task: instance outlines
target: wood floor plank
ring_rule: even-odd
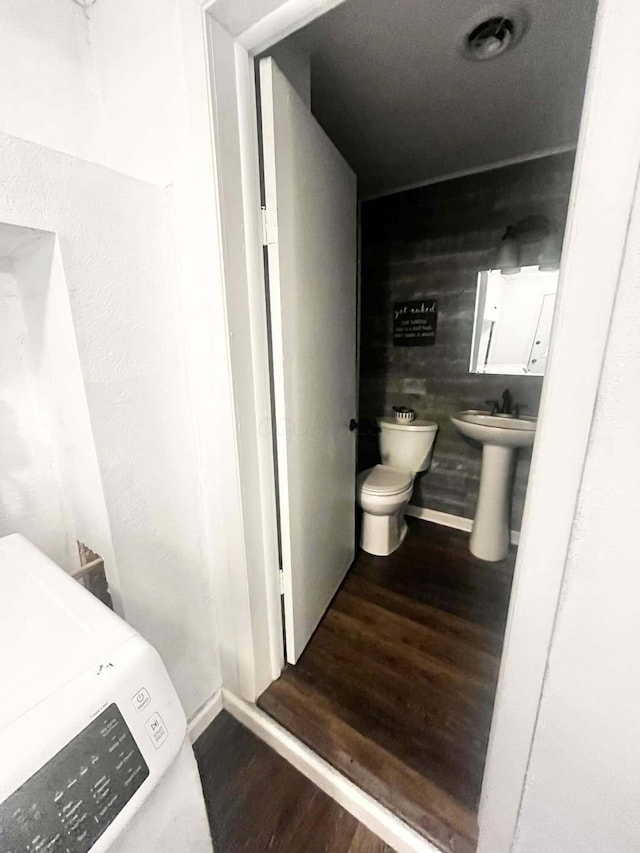
[[[497,657],[460,640],[457,636],[452,636],[430,620],[420,623],[400,615],[377,603],[352,594],[345,588],[337,595],[327,616],[328,623],[339,615],[350,617],[353,623],[357,623],[361,632],[368,632],[371,640],[387,640],[397,648],[398,652],[409,656],[413,659],[430,658],[449,664],[450,672],[457,672],[466,681],[470,680],[490,690],[494,690],[498,666]]]
[[[351,573],[366,577],[383,587],[400,593],[411,599],[424,601],[443,610],[503,633],[516,551],[512,550],[507,560],[490,564],[476,558],[468,551],[468,535],[451,529],[411,519],[409,523],[411,533],[398,551],[389,558],[384,558],[367,555],[365,559],[357,559]]]
[[[437,627],[443,634],[454,637],[461,646],[500,657],[502,648],[503,636],[502,632],[495,632],[484,626],[472,622],[426,603],[395,592],[351,571],[345,580],[342,590],[350,592],[363,600],[379,605],[386,610],[401,616],[416,624]]]
[[[476,811],[479,798],[516,550],[503,562],[490,565],[470,555],[467,534],[411,519],[409,534],[398,551],[386,559],[360,553],[303,655],[260,698],[258,704],[330,763],[449,853],[473,853],[477,839]]]
[[[477,777],[481,770],[486,743],[475,725],[455,720],[450,708],[437,694],[428,697],[428,691],[417,690],[409,692],[398,688],[399,681],[392,678],[388,671],[381,671],[377,679],[386,684],[382,698],[379,689],[371,689],[371,671],[363,671],[356,665],[348,684],[337,690],[335,681],[329,681],[326,674],[334,662],[331,656],[321,651],[310,666],[300,664],[295,679],[280,679],[284,682],[290,681],[297,685],[304,684],[335,701],[334,714],[351,726],[367,733],[368,738],[403,760],[409,767],[438,779],[441,786],[467,806],[475,808],[477,804]]]
[[[449,572],[450,566],[440,566],[436,573],[434,566],[424,566],[428,573],[417,585],[413,566],[399,565],[395,573],[390,574],[388,568],[381,569],[377,566],[367,563],[366,571],[360,564],[358,574],[407,597],[426,602],[444,611],[462,617],[470,622],[503,632],[506,619],[505,602],[509,596],[500,588],[485,588],[479,579],[468,580],[467,573]]]
[[[395,725],[401,715],[404,724],[398,736],[400,743],[413,726],[418,727],[422,735],[425,725],[444,736],[450,734],[457,739],[464,740],[475,735],[478,728],[484,729],[493,701],[493,691],[465,677],[465,673],[434,657],[403,650],[369,631],[356,633],[352,627],[343,625],[345,621],[354,622],[338,614],[332,614],[309,654],[296,670],[296,677],[314,677],[321,671],[323,683],[344,698],[349,687],[375,711],[387,710]],[[344,644],[345,634],[349,639],[349,645]]]
[[[349,813],[228,714],[223,711],[195,744],[195,751],[201,776],[215,853],[260,853],[265,850],[279,853],[393,853],[392,849],[360,823]]]
[[[346,776],[396,813],[428,839],[454,853],[473,853],[477,842],[476,814],[433,782],[430,778],[413,770],[396,756],[343,719],[343,710],[325,696],[299,681],[284,681],[280,678],[275,689],[264,695],[264,710],[272,714],[284,726],[321,755]]]

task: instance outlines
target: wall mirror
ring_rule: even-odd
[[[500,269],[480,271],[478,275],[470,367],[471,373],[523,375],[544,375],[548,354],[553,314],[559,274],[558,270],[544,271],[535,266],[529,266],[511,274],[505,274]]]

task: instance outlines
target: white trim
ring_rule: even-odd
[[[468,518],[414,505],[408,505],[405,511],[406,515],[447,527],[471,533],[473,525],[473,520]]]
[[[576,150],[576,144],[558,146],[482,165],[442,175],[393,188],[361,198],[361,202],[369,201],[407,191],[437,184],[456,179],[461,178],[527,162]]]
[[[206,700],[189,720],[187,726],[188,737],[193,745],[206,729],[223,709],[223,703],[222,690],[218,690],[207,700]]]
[[[252,459],[247,453],[245,463],[245,492],[252,497],[258,485],[259,497],[252,502],[252,518],[254,534],[249,533],[250,540],[260,530],[257,561],[250,552],[251,563],[257,567],[259,582],[264,584],[260,591],[260,600],[264,599],[267,606],[267,620],[262,629],[260,641],[267,647],[268,664],[256,668],[256,696],[248,697],[255,700],[271,681],[279,676],[284,666],[283,626],[280,593],[280,558],[278,546],[276,485],[269,363],[268,358],[269,342],[262,239],[262,211],[259,188],[260,180],[257,126],[257,106],[256,83],[252,62],[243,48],[236,46],[235,56],[239,105],[240,157],[243,176],[242,184],[245,219],[248,307],[251,334],[250,349],[253,378],[253,430],[247,430],[254,445]],[[239,327],[242,332],[247,318],[241,316]],[[239,380],[243,385],[247,381],[243,371]]]
[[[263,175],[266,210],[266,247],[268,260],[272,365],[272,393],[275,419],[281,428],[276,430],[275,440],[277,463],[277,488],[280,511],[280,552],[281,560],[279,580],[283,591],[285,641],[289,660],[296,660],[290,656],[294,650],[288,645],[295,646],[294,639],[292,556],[292,533],[289,509],[291,505],[287,426],[288,411],[285,390],[287,386],[285,375],[285,350],[281,306],[282,302],[280,262],[280,253],[278,247],[278,210],[276,204],[266,202],[277,197],[275,168],[267,168],[271,163],[275,163],[276,142],[273,91],[273,59],[260,59],[259,71],[264,160]]]
[[[233,435],[225,446],[235,449],[234,476],[228,474],[224,481],[239,491],[241,531],[234,538],[233,568],[222,580],[220,619],[224,685],[235,688],[245,699],[254,700],[281,672],[284,662],[279,586],[275,479],[273,454],[267,328],[260,228],[261,211],[260,206],[255,95],[252,62],[247,53],[211,15],[205,15],[208,66],[212,101],[212,121],[220,219],[227,342],[233,387]]]
[[[408,505],[405,511],[406,515],[447,527],[470,533],[473,527],[473,519],[464,517],[414,505]],[[510,530],[510,537],[511,544],[515,545],[519,545],[520,531]]]
[[[399,853],[442,853],[438,849],[375,799],[366,793],[256,706],[237,697],[231,691],[223,689],[223,704],[225,709],[240,722],[369,829]]]
[[[252,26],[243,32],[238,38],[239,43],[253,55],[262,52],[289,35],[342,3],[345,0],[285,0],[268,15],[263,17]]]

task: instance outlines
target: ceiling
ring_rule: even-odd
[[[509,2],[484,6],[476,0],[348,0],[286,39],[283,45],[310,55],[312,111],[357,174],[362,198],[428,182],[437,178],[554,149],[572,147],[576,142],[597,0],[527,0],[522,4],[530,19],[529,31],[514,49],[492,60],[477,63],[464,58],[457,45],[461,37],[484,16],[507,13],[514,8]]]

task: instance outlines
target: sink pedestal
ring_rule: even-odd
[[[475,410],[468,410],[451,417],[452,423],[462,435],[483,445],[482,463],[478,501],[469,548],[475,556],[488,561],[500,561],[508,555],[510,540],[509,524],[512,477],[515,454],[518,448],[530,447],[534,444],[536,418],[519,417]]]
[[[509,523],[512,476],[515,454],[514,448],[488,444],[484,444],[482,452],[482,465],[478,501],[469,546],[471,552],[478,558],[489,561],[498,561],[507,558],[510,542],[510,534]]]

